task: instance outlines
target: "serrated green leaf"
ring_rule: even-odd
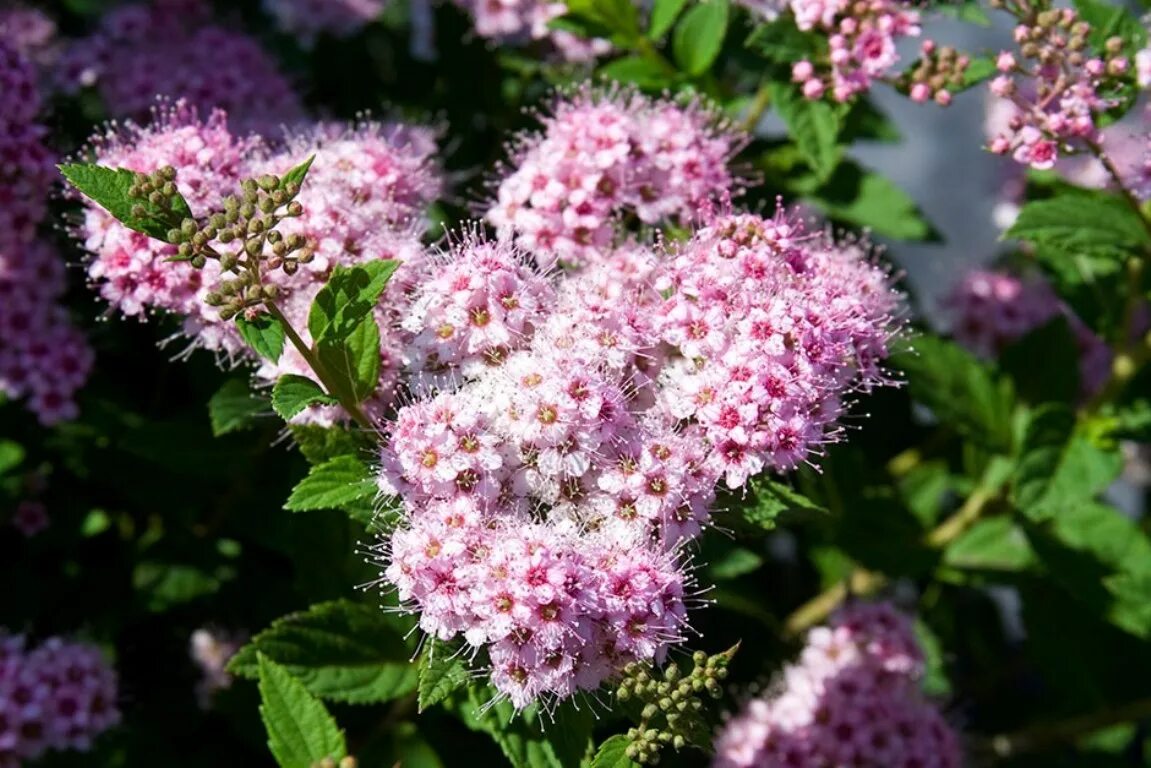
[[[752,527],[764,530],[773,530],[780,516],[786,514],[796,514],[819,515],[826,514],[827,510],[788,485],[765,476],[761,476],[754,479],[750,485],[750,493],[742,500],[736,503],[736,513],[741,521]]]
[[[946,565],[963,569],[997,571],[1020,571],[1034,566],[1036,560],[1025,533],[1010,517],[991,517],[978,522],[948,546],[944,553],[943,561]]]
[[[805,59],[815,59],[826,54],[827,38],[812,33],[799,30],[791,16],[785,16],[771,23],[757,25],[745,44],[749,48],[757,52],[767,60],[789,70],[795,62]]]
[[[727,0],[704,0],[690,9],[676,26],[673,38],[673,56],[680,69],[691,76],[701,76],[712,66],[722,47],[728,24],[729,8]]]
[[[687,4],[687,0],[654,0],[651,11],[647,36],[654,41],[661,40],[673,26]]]
[[[932,410],[940,421],[953,427],[972,441],[996,450],[1008,450],[1012,441],[1010,424],[1014,398],[1009,382],[998,382],[990,369],[968,352],[952,342],[930,336],[922,336],[913,341],[911,350],[900,352],[893,356],[893,363],[906,372],[911,396]]]
[[[1058,316],[1046,324],[1033,330],[1006,348],[1000,356],[1000,367],[1012,378],[1016,392],[1022,400],[1031,403],[1056,402],[1073,405],[1080,396],[1079,354],[1075,337],[1066,317]]]
[[[1139,216],[1117,195],[1100,191],[1067,191],[1050,198],[1029,202],[1020,211],[1016,220],[1003,237],[1025,240],[1066,252],[1084,249],[1093,253],[1112,252],[1118,257],[1127,252],[1147,247],[1151,240]]]
[[[355,456],[342,455],[312,467],[308,475],[296,485],[285,505],[285,509],[296,512],[326,509],[339,509],[349,504],[360,503],[374,498],[377,492],[376,483],[365,463]]]
[[[921,683],[922,691],[929,696],[938,697],[948,696],[952,693],[951,685],[946,673],[944,658],[944,649],[942,643],[931,627],[921,620],[916,620],[914,627],[914,631],[924,657],[924,670]]]
[[[608,38],[624,49],[630,49],[641,36],[638,9],[630,0],[565,0],[570,14],[564,20],[574,17],[586,22],[586,32],[591,35]]]
[[[430,639],[426,650],[421,659],[418,688],[418,709],[421,713],[427,709],[445,700],[470,680],[470,673],[466,664],[460,655],[451,647],[438,640]]]
[[[272,406],[276,413],[287,422],[311,405],[338,405],[338,400],[324,393],[320,386],[309,378],[293,374],[286,374],[278,379],[273,387]]]
[[[304,162],[290,169],[282,178],[283,184],[293,183],[302,186],[311,167],[315,159],[314,154],[307,158]]]
[[[314,343],[319,344],[325,341],[338,341],[346,339],[363,325],[363,321],[370,317],[390,279],[399,265],[396,260],[377,260],[348,267],[336,266],[324,287],[318,292],[309,311],[308,330]]]
[[[268,733],[269,748],[281,768],[312,768],[313,764],[328,758],[339,760],[346,756],[346,746],[343,733],[321,702],[314,698],[288,670],[261,654],[257,657],[259,686],[261,697],[260,713]]]
[[[1109,485],[1122,469],[1122,456],[1116,451],[1107,451],[1093,444],[1076,429],[1075,416],[1068,407],[1053,404],[1039,407],[1029,417],[1013,482],[1012,501],[1023,514],[1032,520],[1041,521],[1062,514],[1067,510],[1090,500]]]
[[[850,161],[838,163],[831,175],[812,191],[803,190],[805,201],[818,208],[831,217],[853,225],[866,228],[877,234],[908,241],[932,241],[938,239],[938,234],[914,200],[890,180],[878,173],[865,169]]]
[[[827,180],[836,168],[842,153],[837,141],[841,127],[839,111],[826,102],[805,98],[792,83],[775,81],[770,84],[772,103],[787,126],[789,138],[796,146],[819,180]]]
[[[1124,53],[1131,57],[1147,45],[1148,37],[1147,31],[1139,19],[1123,6],[1097,0],[1075,0],[1074,5],[1082,20],[1088,23],[1091,28],[1088,37],[1090,44],[1097,50],[1103,49],[1107,40],[1116,35],[1124,41]]]
[[[70,184],[86,196],[103,207],[115,218],[128,228],[168,243],[168,231],[179,226],[183,219],[193,216],[183,196],[178,194],[172,200],[172,211],[166,211],[146,200],[130,198],[128,192],[135,182],[135,173],[128,169],[114,169],[92,164],[61,164],[58,168]],[[132,210],[138,207],[143,208],[144,216],[137,216]]]
[[[385,613],[381,608],[343,601],[312,605],[307,611],[285,616],[257,635],[233,657],[228,666],[229,672],[244,677],[254,677],[258,673],[257,658],[262,655],[280,664],[312,694],[330,700],[354,704],[380,703],[404,696],[416,690],[418,679],[418,668],[411,662],[412,642],[404,638],[411,628],[410,622]]]
[[[213,435],[218,437],[233,432],[249,428],[258,416],[267,413],[269,404],[267,400],[252,393],[248,383],[241,379],[230,379],[209,399],[208,408]]]
[[[274,363],[278,361],[283,352],[285,340],[285,330],[282,323],[276,318],[268,314],[260,314],[253,320],[249,320],[240,315],[236,317],[237,328],[247,344],[261,356]]]
[[[626,751],[630,743],[624,735],[617,734],[604,741],[597,750],[591,764],[591,768],[638,768],[638,764],[627,756]]]
[[[337,339],[322,339],[315,345],[315,353],[326,370],[333,378],[332,385],[334,390],[350,397],[354,402],[359,403],[371,396],[378,386],[381,363],[379,330],[374,317],[368,316],[345,336]]]
[[[302,453],[310,464],[321,464],[339,456],[350,456],[357,458],[376,446],[362,438],[359,433],[338,427],[328,428],[312,425],[289,425],[289,429]]]
[[[570,711],[571,704],[565,704],[556,714],[556,731],[564,731],[562,738],[554,738],[549,731],[545,732],[539,725],[539,712],[536,706],[530,706],[517,713],[513,705],[504,697],[497,698],[497,692],[489,685],[473,685],[466,688],[466,697],[453,703],[453,709],[465,725],[473,730],[486,733],[494,740],[514,768],[576,768],[584,763],[584,757],[590,746],[590,736],[594,720],[590,714]]]

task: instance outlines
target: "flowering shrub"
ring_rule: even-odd
[[[0,765],[322,766],[509,764],[517,768],[622,768],[660,763],[767,768],[1149,765],[1146,725],[1151,721],[1151,542],[1144,514],[1151,401],[1151,215],[1147,207],[1150,53],[1143,21],[1105,0],[992,2],[632,0],[395,0],[61,1],[0,10],[0,571]],[[985,117],[985,136],[947,135],[937,153],[981,148],[1001,181],[993,219],[967,222],[1002,236],[997,252],[972,253],[968,231],[953,232],[933,285],[904,279],[910,244],[940,235],[911,196],[857,159],[857,144],[899,140],[887,105],[903,98],[921,115],[946,109]],[[1001,40],[950,45],[946,18],[1007,29]]]

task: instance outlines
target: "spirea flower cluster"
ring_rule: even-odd
[[[989,150],[997,154],[1010,154],[1018,163],[1038,169],[1052,168],[1059,156],[1101,143],[1099,116],[1117,102],[1106,94],[1120,83],[1131,79],[1131,64],[1122,53],[1122,40],[1117,37],[1107,41],[1104,56],[1093,56],[1087,46],[1092,27],[1072,9],[1051,9],[1035,14],[1031,23],[1021,23],[1014,29],[1014,38],[1019,47],[1018,52],[1002,51],[995,60],[999,75],[989,84],[992,94],[1011,103],[1015,109],[1006,126],[990,141]]]
[[[0,767],[17,768],[51,750],[72,750],[87,751],[95,738],[119,722],[117,676],[96,647],[52,637],[36,647],[27,647],[24,637],[0,635]]]
[[[874,81],[891,78],[899,61],[897,45],[901,38],[918,36],[920,32],[920,14],[912,5],[901,0],[790,0],[788,6],[794,15],[796,24],[802,30],[816,30],[828,36],[829,56],[826,62],[804,59],[794,64],[792,72],[793,80],[801,84],[804,95],[811,99],[821,98],[826,92],[836,101],[844,102],[870,89]],[[932,89],[937,99],[946,104],[946,89]]]
[[[233,129],[271,132],[303,120],[303,107],[290,82],[256,40],[243,33],[212,24],[210,5],[200,0],[157,0],[118,7],[102,17],[100,27],[89,37],[73,42],[57,67],[61,88],[67,92],[95,86],[108,111],[117,118],[147,119],[158,95],[182,100],[206,114],[216,107],[226,111]]]
[[[36,234],[46,214],[48,198],[55,175],[54,156],[44,144],[46,129],[37,122],[39,99],[31,66],[13,50],[0,42],[0,394],[12,398],[24,398],[29,409],[46,425],[76,416],[75,394],[87,379],[93,356],[84,337],[72,326],[66,310],[57,303],[66,286],[63,261],[51,246]]]
[[[432,259],[402,323],[408,359],[435,376],[427,394],[399,410],[381,456],[381,490],[403,499],[404,523],[380,550],[385,580],[397,587],[401,600],[419,611],[421,629],[445,641],[457,637],[489,657],[492,682],[517,705],[594,688],[632,661],[658,661],[683,635],[692,582],[690,559],[683,546],[707,525],[718,482],[737,489],[763,469],[789,470],[831,438],[848,392],[879,383],[897,299],[884,272],[868,260],[864,248],[807,232],[781,211],[772,220],[746,214],[718,216],[689,241],[662,255],[633,243],[605,252],[581,271],[547,274],[510,242],[461,237],[442,258]]]
[[[351,125],[320,124],[287,140],[283,149],[273,153],[258,136],[241,137],[229,129],[226,115],[217,109],[203,120],[194,108],[183,102],[159,109],[148,126],[132,124],[99,138],[93,145],[98,163],[149,173],[170,165],[181,169],[180,186],[194,214],[219,209],[225,196],[235,193],[241,179],[267,172],[283,172],[315,154],[314,168],[300,197],[304,214],[285,223],[283,235],[306,237],[314,246],[314,259],[281,286],[285,314],[303,330],[309,305],[335,265],[393,256],[415,265],[419,260],[421,215],[428,202],[440,194],[443,179],[433,165],[436,131],[416,126],[363,122]],[[208,290],[222,277],[216,261],[197,271],[188,262],[165,262],[176,253],[176,248],[130,230],[90,201],[76,235],[93,255],[88,276],[115,311],[127,316],[143,316],[158,310],[183,318],[183,334],[196,345],[233,358],[246,348],[232,324],[220,320],[217,312],[203,302]],[[284,373],[307,373],[306,366],[291,349],[275,364],[265,364],[259,376],[269,381]],[[381,354],[395,354],[399,344],[388,338]],[[399,361],[393,357],[384,369],[395,372]]]
[[[909,620],[887,604],[856,604],[843,609],[829,625],[812,629],[798,660],[787,667],[766,697],[753,699],[740,714],[730,720],[716,739],[714,768],[836,768],[843,765],[864,768],[958,768],[963,764],[958,738],[938,710],[919,691],[925,664]]]
[[[28,61],[39,67],[51,66],[58,54],[59,41],[57,26],[54,20],[39,8],[23,5],[15,5],[0,9],[0,39]]]
[[[458,6],[472,17],[476,34],[495,43],[517,45],[539,42],[550,45],[562,59],[575,62],[592,60],[611,51],[611,45],[606,40],[583,38],[565,30],[550,29],[549,22],[567,13],[567,7],[564,3],[551,0],[453,0]]]
[[[1024,278],[1006,271],[980,270],[970,271],[955,287],[944,302],[951,316],[950,330],[955,339],[978,355],[990,359],[997,357],[1004,349],[1030,332],[1061,316],[1066,318],[1079,352],[1080,384],[1083,395],[1090,396],[1101,388],[1110,374],[1111,352],[1107,344],[1087,327],[1058,297],[1049,284],[1038,277]]]
[[[388,0],[264,0],[264,8],[274,19],[278,27],[285,32],[294,36],[305,46],[311,47],[321,34],[341,38],[350,37],[378,18],[386,7]]]
[[[738,186],[727,163],[741,146],[741,138],[725,123],[697,103],[682,105],[663,99],[653,99],[629,91],[600,93],[584,90],[560,100],[543,120],[543,132],[524,137],[512,151],[514,170],[501,180],[486,219],[533,254],[553,254],[566,263],[579,265],[593,259],[615,240],[617,220],[630,213],[646,224],[670,221],[690,222],[714,197],[733,194]]]

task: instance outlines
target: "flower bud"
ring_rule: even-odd
[[[287,215],[294,217],[302,216],[303,210],[303,206],[297,201],[292,201],[287,208]]]
[[[258,179],[257,183],[260,189],[267,191],[272,191],[279,187],[280,181],[276,176],[269,174],[265,174]]]
[[[196,254],[191,257],[190,263],[193,267],[197,269],[202,269],[206,264],[206,257],[201,254]]]

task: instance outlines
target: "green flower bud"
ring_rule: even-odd
[[[263,286],[263,295],[265,300],[271,301],[277,299],[280,294],[280,290],[278,286],[270,284]]]
[[[210,292],[204,296],[204,303],[210,306],[220,306],[225,303],[225,298],[220,293],[214,292]]]
[[[182,231],[176,228],[167,230],[166,239],[168,243],[179,243],[183,241],[184,237]]]
[[[265,174],[258,179],[257,183],[260,189],[267,191],[271,191],[277,189],[280,184],[279,178],[270,174]]]
[[[303,206],[297,201],[292,201],[287,208],[287,215],[293,217],[297,217],[303,214]]]
[[[298,270],[299,264],[295,261],[286,261],[283,265],[283,271],[288,275],[294,275]]]
[[[262,253],[262,242],[258,239],[246,240],[244,247],[244,251],[253,258],[259,258]]]
[[[268,214],[273,212],[275,210],[276,206],[273,200],[269,197],[265,197],[260,199],[257,206],[261,212]]]
[[[145,207],[139,204],[136,204],[131,207],[130,211],[131,215],[135,218],[143,218],[147,217],[148,213]]]
[[[153,190],[148,196],[148,202],[157,207],[161,207],[166,201],[166,199],[160,190]]]
[[[686,745],[686,739],[682,735],[676,734],[672,741],[672,746],[678,751],[683,749]]]
[[[177,177],[177,171],[172,165],[165,165],[158,172],[162,180],[169,182],[174,182]]]
[[[202,269],[206,264],[206,257],[201,254],[197,254],[192,256],[190,260],[190,264],[197,269]]]
[[[284,190],[289,197],[294,197],[300,193],[300,186],[297,182],[289,181],[284,186]]]
[[[226,321],[232,319],[239,311],[232,307],[226,307],[219,310],[219,315],[220,319]]]
[[[640,715],[645,719],[649,719],[654,718],[659,711],[658,707],[653,702],[645,705]]]

